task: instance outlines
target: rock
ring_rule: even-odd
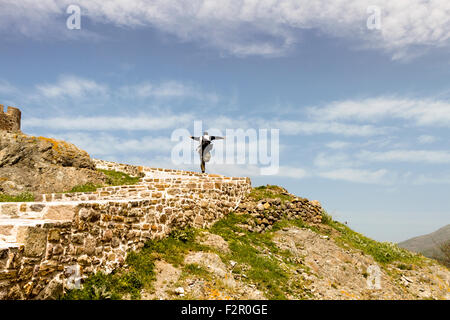
[[[144,290],[142,297],[143,300],[151,300],[158,299],[163,300],[170,299],[170,293],[172,293],[172,287],[178,280],[182,272],[181,270],[168,263],[163,260],[156,260],[154,270],[156,278],[154,284],[154,292],[148,293]],[[180,292],[183,292],[179,295],[184,294],[184,289],[181,287]]]
[[[106,242],[108,242],[112,240],[113,234],[111,230],[106,230],[103,235],[103,236],[102,240]]]
[[[61,236],[60,237],[60,233],[59,230],[55,229],[51,230],[50,229],[48,237],[48,241],[53,242],[57,242],[59,241]]]
[[[8,295],[7,294],[8,299],[15,300],[20,300],[24,299],[24,297],[22,293],[19,285],[15,285],[9,290]]]
[[[228,243],[220,236],[215,234],[212,234],[208,232],[202,232],[204,233],[200,234],[199,241],[200,244],[215,248],[222,252],[229,253],[230,251]]]
[[[204,267],[210,272],[215,274],[221,277],[223,277],[227,274],[227,270],[225,265],[222,261],[218,255],[210,252],[192,252],[187,255],[184,260],[185,264],[196,264]]]
[[[75,186],[85,184],[89,182],[96,184],[101,184],[106,181],[106,177],[95,169],[94,163],[86,152],[67,142],[41,137],[36,137],[28,136],[22,133],[14,133],[2,131],[0,137],[0,178],[0,193],[14,194],[18,194],[26,190],[35,193],[47,193],[60,192],[69,190]]]
[[[185,292],[185,291],[183,287],[179,287],[175,289],[174,292],[179,295],[182,296],[184,296]]]
[[[312,200],[309,202],[313,205],[321,208],[322,207],[319,201],[317,200]]]
[[[88,255],[90,256],[94,255],[96,247],[96,239],[91,237],[90,237],[85,240],[84,248],[84,252]]]
[[[42,300],[58,300],[63,294],[63,284],[62,280],[54,279],[49,282],[49,283],[44,289],[37,297],[37,299]]]
[[[47,240],[47,230],[42,228],[36,227],[19,227],[17,235],[17,242],[24,244],[24,255],[31,257],[41,257],[45,253]]]

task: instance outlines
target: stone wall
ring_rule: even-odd
[[[251,232],[262,232],[267,230],[271,230],[273,225],[277,222],[284,219],[289,220],[300,219],[305,222],[317,224],[322,222],[322,215],[324,210],[319,202],[315,200],[310,201],[310,200],[292,195],[291,199],[282,201],[280,198],[269,198],[256,201],[248,198],[241,202],[239,206],[236,210],[236,214],[248,214],[254,217],[241,226]]]
[[[110,272],[124,263],[128,251],[141,248],[147,240],[163,238],[176,228],[183,228],[187,226],[208,227],[216,221],[237,208],[241,200],[247,195],[251,188],[250,180],[246,178],[236,178],[182,171],[132,166],[96,160],[97,167],[113,170],[118,170],[143,177],[138,185],[101,188],[95,193],[52,194],[39,196],[37,202],[23,203],[0,203],[0,299],[47,299],[67,288],[71,288],[71,280],[79,277],[84,278],[96,271]]]
[[[13,132],[20,131],[21,123],[21,113],[19,109],[12,107],[8,106],[6,114],[4,111],[4,106],[0,104],[0,130],[4,130],[9,132]]]

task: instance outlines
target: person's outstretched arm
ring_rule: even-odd
[[[211,140],[214,140],[225,139],[225,137],[215,136],[211,136]]]
[[[196,141],[199,141],[199,137],[190,136],[190,138]]]

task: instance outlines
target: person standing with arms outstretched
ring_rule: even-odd
[[[221,139],[225,139],[224,137],[214,136],[210,136],[209,137],[208,132],[204,131],[203,136],[199,137],[190,136],[190,138],[196,141],[199,141],[199,145],[197,148],[197,152],[199,152],[201,164],[201,169],[203,174],[205,171],[205,163],[209,161],[211,157],[210,150],[211,152],[213,145],[210,143],[214,140]]]

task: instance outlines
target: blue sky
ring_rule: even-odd
[[[385,241],[399,241],[432,231],[450,222],[450,152],[449,147],[450,99],[450,3],[446,1],[311,1],[148,1],[139,0],[119,1],[19,1],[3,0],[0,5],[0,103],[20,107],[23,112],[23,129],[25,133],[65,139],[88,151],[94,157],[127,163],[176,168],[169,160],[174,143],[170,138],[174,129],[185,128],[192,132],[194,121],[202,120],[205,128],[280,129],[280,173],[275,176],[261,176],[255,166],[210,164],[208,171],[232,175],[250,175],[253,185],[280,184],[296,195],[319,200],[333,216],[368,236]],[[66,26],[68,4],[78,4],[81,9],[81,30],[68,30]],[[377,5],[381,10],[381,29],[369,30],[366,25],[368,5]],[[182,167],[198,171],[197,164]]]

